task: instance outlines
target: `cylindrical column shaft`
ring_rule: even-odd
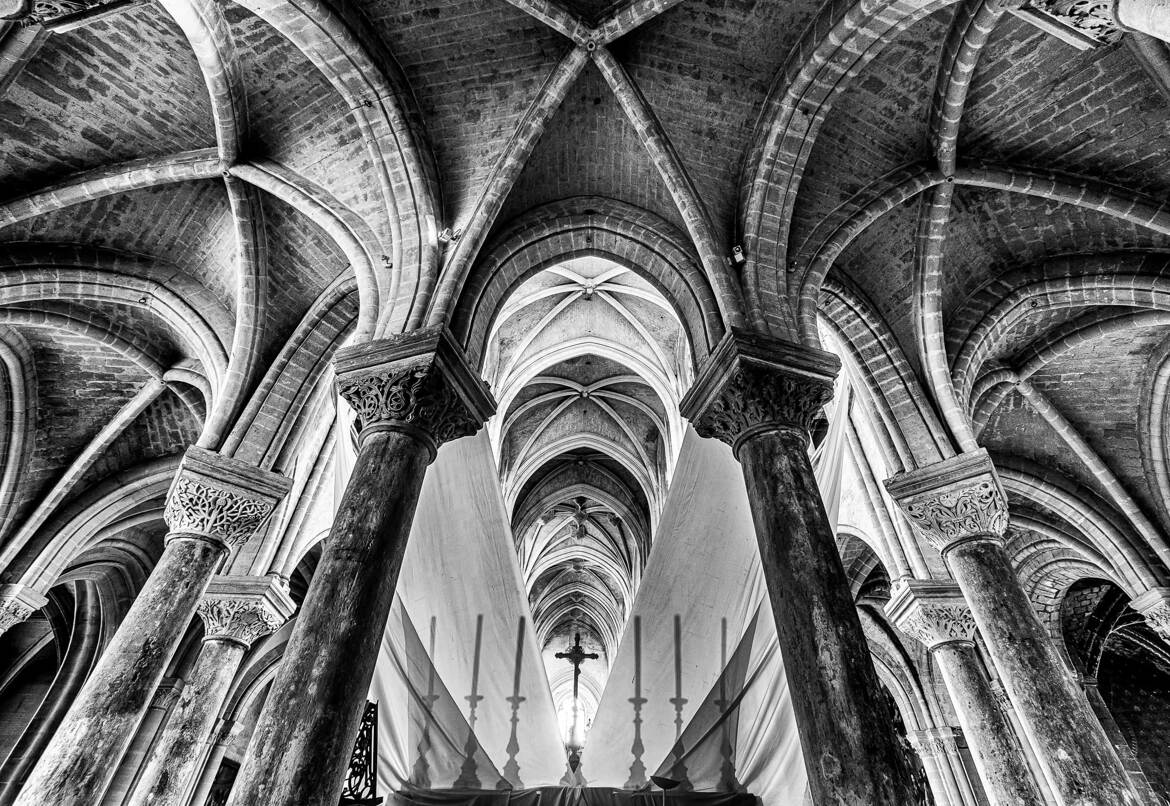
[[[233,640],[214,639],[205,641],[189,678],[129,802],[133,806],[171,806],[178,803],[185,793],[201,759],[201,751],[215,725],[219,709],[228,693],[233,678],[246,651],[246,645]]]
[[[952,728],[947,728],[933,730],[944,734],[936,740],[939,746],[937,754],[938,762],[955,794],[956,802],[963,804],[974,804],[979,802],[972,788],[961,759]]]
[[[430,460],[430,448],[413,435],[392,431],[377,431],[365,436],[344,496],[284,656],[283,663],[269,693],[229,802],[234,806],[302,806],[337,803],[373,672],[379,643],[388,615],[426,466]]]
[[[1117,0],[1115,11],[1118,22],[1124,27],[1170,42],[1170,0]]]
[[[992,806],[1031,806],[1044,802],[1033,780],[1011,726],[998,704],[976,656],[973,644],[966,642],[948,642],[935,647],[933,652],[983,783],[986,794]]]
[[[203,762],[203,769],[190,797],[186,803],[192,806],[204,806],[213,787],[230,742],[230,737],[226,731],[221,730],[215,742],[209,749]],[[186,806],[181,801],[179,806]]]
[[[1024,593],[1004,548],[1003,538],[1009,523],[1007,499],[988,453],[980,448],[887,480],[887,489],[919,531],[945,558],[1017,713],[1026,739],[1033,745],[1047,779],[1063,806],[1138,806],[1140,800],[1111,745]]]
[[[1139,762],[1109,710],[1099,690],[1095,679],[1091,678],[1082,681],[1082,686],[1091,709],[1097,717],[1103,729],[1109,737],[1134,786],[1138,791],[1144,806],[1164,806],[1164,801],[1154,793]]]
[[[980,631],[1029,736],[1040,751],[1040,758],[1059,797],[1070,806],[1136,806],[1141,803],[1108,739],[1038,619],[1018,581],[999,538],[992,535],[960,541],[946,553],[952,572],[964,593]]]
[[[990,682],[992,693],[1020,743],[1025,762],[1042,794],[1044,804],[1055,804],[1055,796],[1046,771],[1040,764],[1032,743],[1024,731],[1018,715],[998,677],[994,677]],[[988,672],[998,674],[993,668]]]
[[[901,806],[915,801],[911,773],[894,734],[891,716],[880,696],[879,685],[845,574],[807,454],[807,441],[796,429],[778,429],[747,437],[737,451],[743,467],[764,570],[814,801],[819,806],[858,804]]]
[[[139,725],[170,660],[190,622],[207,582],[227,550],[224,544],[180,535],[169,538],[162,556],[94,670],[74,702],[18,796],[15,806],[89,806],[98,802],[117,769],[112,760],[121,758]]]
[[[102,622],[98,616],[99,610],[98,595],[92,583],[83,583],[75,586],[74,626],[63,663],[37,713],[0,769],[0,806],[10,806],[19,792],[27,775],[43,751],[83,684],[100,651]]]
[[[124,806],[126,799],[133,790],[143,770],[147,758],[157,742],[162,726],[171,712],[183,688],[182,678],[163,678],[126,752],[120,760],[111,759],[110,763],[117,768],[100,801],[101,806]]]
[[[205,628],[203,643],[173,716],[168,722],[130,801],[133,806],[168,806],[181,803],[194,784],[194,778],[234,677],[248,649],[255,640],[276,630],[287,620],[294,607],[283,582],[274,578],[224,575],[213,579],[197,610]]]
[[[16,806],[92,806],[100,802],[136,730],[217,566],[232,548],[245,542],[262,526],[288,488],[288,481],[276,474],[193,446],[185,454],[170,490],[163,518],[171,530],[161,557],[29,777],[15,802]]]
[[[927,782],[935,801],[935,806],[967,806],[961,795],[952,775],[946,769],[946,759],[940,756],[940,751],[934,747],[934,740],[927,731],[910,731],[907,736],[909,743],[919,758],[927,778]]]

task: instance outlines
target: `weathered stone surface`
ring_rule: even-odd
[[[792,429],[807,436],[811,420],[832,397],[834,379],[841,362],[832,354],[816,351],[763,335],[734,330],[715,349],[702,372],[680,404],[684,416],[690,419],[700,436],[716,438],[730,445],[737,455],[741,441],[756,434],[778,429]]]
[[[220,576],[212,579],[197,609],[198,614],[204,623],[204,641],[221,640],[238,642],[248,648],[257,639],[279,629],[293,613],[295,606],[288,594],[286,583],[276,577]]]
[[[929,648],[941,672],[989,799],[995,806],[1030,806],[1044,801],[1027,765],[1013,728],[1001,708],[982,669],[974,647],[975,621],[958,587],[952,583],[906,580],[895,587],[886,611],[893,623]]]
[[[975,451],[886,481],[891,495],[923,535],[942,552],[971,609],[975,622],[1049,779],[1063,802],[1085,806],[1136,806],[1140,801],[1120,762],[1080,690],[1032,608],[1004,550],[1002,536],[1008,521],[1006,502],[992,463],[984,451]],[[953,663],[954,671],[964,672],[958,663]]]
[[[734,332],[717,350],[682,405],[699,432],[731,443],[743,467],[763,566],[813,796],[814,803],[898,806],[913,802],[914,790],[909,766],[894,735],[892,719],[885,704],[807,452],[809,420],[829,398],[837,362],[832,357],[759,336],[744,338]]]
[[[1153,629],[1166,641],[1170,643],[1170,588],[1161,587],[1148,590],[1134,598],[1131,602],[1131,607],[1143,615],[1147,623]]]
[[[219,576],[213,579],[196,610],[205,625],[203,646],[175,707],[151,753],[151,757],[129,802],[133,806],[163,806],[179,802],[192,785],[202,759],[202,748],[212,735],[216,721],[246,651],[255,640],[278,629],[293,612],[294,607],[283,582],[275,578]]]
[[[37,610],[45,606],[48,600],[43,594],[25,585],[14,584],[0,586],[0,636],[14,625],[25,621]]]
[[[5,468],[0,493],[4,543],[58,478],[75,480],[66,502],[117,479],[119,505],[138,505],[141,486],[120,472],[178,451],[199,436],[200,396],[180,380],[76,475],[69,468],[137,387],[179,359],[179,374],[219,387],[217,351],[262,331],[252,361],[275,358],[299,317],[326,289],[347,299],[313,311],[318,328],[291,348],[235,455],[288,456],[315,370],[358,317],[359,280],[362,322],[397,331],[439,308],[434,269],[462,261],[513,281],[569,257],[604,255],[630,267],[674,264],[650,273],[680,314],[694,297],[692,346],[701,357],[735,316],[776,333],[833,329],[854,358],[886,453],[908,466],[928,465],[963,437],[968,416],[982,445],[1033,465],[1020,478],[1047,498],[1033,531],[1019,529],[1014,545],[1039,557],[1052,529],[1070,534],[1085,556],[1059,559],[1029,598],[1057,602],[1070,574],[1109,574],[1109,565],[1158,581],[1169,555],[1159,537],[1166,519],[1165,430],[1161,328],[1143,326],[1166,295],[1167,211],[1154,212],[1170,192],[1165,149],[1166,47],[1137,34],[1170,21],[1164,0],[1034,0],[1058,15],[1116,16],[1127,32],[1119,45],[1080,55],[1019,19],[1020,1],[961,4],[918,19],[915,4],[892,4],[875,18],[858,22],[856,3],[638,2],[605,25],[609,0],[571,0],[567,29],[556,5],[539,2],[357,3],[338,18],[332,5],[259,0],[223,6],[231,27],[188,39],[163,9],[152,2],[61,37],[39,25],[0,33],[4,196],[33,192],[0,215],[11,254],[23,243],[106,244],[124,271],[115,282],[79,248],[67,263],[39,258],[3,272],[30,295],[5,316],[69,312],[70,325],[4,326],[5,346],[31,345],[25,368],[5,357]],[[606,49],[609,29],[622,32],[612,52],[630,78],[621,98],[643,94],[648,114],[632,127],[599,72],[588,66],[573,81],[557,55],[583,45]],[[621,198],[637,206],[640,235],[615,248],[612,229],[516,215],[550,200],[585,199],[595,221],[620,219],[606,203]],[[256,210],[228,210],[218,172],[228,166],[312,190],[311,200],[266,192]],[[235,283],[251,274],[230,230],[252,218],[268,243],[266,306],[242,304]],[[523,229],[540,242],[539,259],[520,269],[475,255],[481,238]],[[935,253],[915,198],[937,167],[952,180]],[[1023,366],[1063,418],[1031,409],[1021,395],[978,382]],[[237,166],[219,165],[213,122],[235,106],[248,147]],[[1086,521],[1082,504],[1095,496],[1135,550],[1132,566]],[[448,271],[456,306],[471,309],[484,342],[491,316],[461,272]],[[121,338],[147,347],[147,369],[108,347]],[[913,567],[920,547],[887,531],[892,560],[903,551]],[[67,17],[91,0],[38,3]],[[1138,312],[1127,327],[1112,319],[1118,305]],[[947,405],[952,358],[961,400]],[[33,449],[22,458],[12,437],[24,433]],[[102,176],[73,184],[71,175],[92,169]],[[7,0],[2,15],[34,5]],[[144,255],[141,266],[126,270],[129,253]],[[435,244],[441,229],[463,240]],[[734,245],[737,264],[721,270]],[[926,552],[933,573],[943,562]]]
[[[198,536],[220,543],[230,550],[252,537],[268,518],[277,503],[288,490],[290,481],[274,473],[263,472],[250,465],[192,446],[186,453],[181,467],[171,487],[164,515],[172,537],[177,535]]]
[[[1096,46],[1112,44],[1118,41],[1123,33],[1115,13],[1116,3],[1109,0],[1032,0],[1024,5],[1025,13],[1040,25],[1048,25],[1073,41]]]
[[[203,540],[179,538],[168,542],[159,561],[100,660],[31,773],[15,803],[19,806],[42,806],[46,803],[79,806],[97,803],[117,768],[109,759],[120,758],[130,742],[173,653],[186,630],[207,581],[225,553],[222,546]]]
[[[1006,497],[985,449],[959,455],[922,471],[903,474],[887,481],[886,487],[919,533],[944,556],[950,549],[964,541],[988,536],[1002,538],[1009,524]]]
[[[914,580],[902,580],[893,588],[893,595],[886,607],[886,613],[894,624],[930,649],[952,642],[972,643],[976,629],[975,622],[970,610],[957,587],[951,583]]]
[[[229,801],[232,806],[328,804],[337,802],[371,678],[381,637],[387,619],[425,471],[442,441],[474,432],[491,412],[494,405],[482,382],[471,373],[444,331],[426,332],[353,348],[337,356],[338,391],[355,405],[362,423],[359,454],[277,676],[269,693]]]
[[[247,539],[262,524],[289,483],[282,477],[197,448],[190,448],[173,483],[165,517],[172,528],[159,561],[29,777],[16,802],[17,806],[48,803],[81,806],[98,802],[117,768],[109,759],[123,756],[213,573],[231,547]]]
[[[12,803],[29,773],[41,755],[84,682],[101,648],[102,637],[102,625],[98,619],[87,619],[70,637],[69,645],[61,667],[34,718],[0,768],[0,804],[8,805]],[[97,607],[98,593],[84,585],[75,591],[75,608],[78,613],[92,612]]]
[[[363,433],[380,428],[416,433],[430,447],[432,455],[445,442],[475,433],[494,410],[494,404],[485,384],[469,367],[446,328],[431,328],[399,337],[346,348],[337,354],[336,363],[338,393],[354,409]]]

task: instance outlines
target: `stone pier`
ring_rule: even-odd
[[[761,335],[732,330],[713,353],[681,406],[701,436],[718,438],[731,446],[743,469],[758,542],[814,803],[818,806],[844,805],[903,806],[915,801],[912,774],[888,713],[808,454],[810,421],[830,398],[839,363],[837,357]]]
[[[976,654],[974,639],[976,628],[974,619],[957,586],[953,583],[906,580],[896,586],[885,612],[899,628],[925,645],[938,665],[992,806],[1027,806],[1044,802],[1032,777],[1013,729],[997,701]]]
[[[987,452],[979,449],[886,481],[890,493],[922,536],[942,554],[959,586],[1023,726],[1058,797],[1066,804],[1081,806],[1136,806],[1142,802],[1075,680],[1039,620],[1019,582],[1005,549],[1003,537],[1009,522],[1006,496]]]
[[[192,785],[202,758],[201,752],[211,736],[235,675],[247,651],[256,640],[277,630],[292,614],[294,606],[281,579],[244,576],[221,576],[213,579],[197,609],[205,628],[202,648],[184,688],[129,802],[131,806],[166,806],[179,803]]]
[[[442,443],[475,433],[495,408],[486,386],[468,366],[446,330],[430,329],[341,350],[335,360],[339,394],[354,408],[361,428],[356,463],[285,653],[285,659],[267,697],[229,802],[233,806],[302,806],[337,803],[360,720],[425,473]]]
[[[169,529],[163,554],[15,800],[16,806],[94,806],[99,802],[152,700],[166,668],[194,615],[209,581],[228,553],[258,532],[289,487],[286,478],[193,446],[187,451],[169,493],[164,517]]]

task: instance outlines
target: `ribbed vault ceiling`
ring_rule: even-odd
[[[677,403],[690,382],[691,357],[678,317],[661,293],[630,269],[599,257],[584,257],[558,263],[526,279],[514,289],[493,324],[484,371],[500,404],[497,416],[487,425],[497,452],[504,498],[511,510],[514,540],[553,691],[562,713],[572,704],[572,666],[554,656],[581,636],[582,644],[602,657],[582,666],[582,702],[588,716],[596,705],[633,604],[683,432]]]
[[[0,584],[53,585],[54,575],[128,512],[158,511],[181,449],[194,442],[295,478],[289,505],[265,544],[240,552],[231,571],[287,574],[324,523],[308,502],[327,484],[331,357],[341,343],[469,318],[461,332],[501,405],[489,427],[522,570],[558,697],[565,698],[568,665],[551,659],[576,633],[603,658],[587,669],[586,697],[596,697],[637,589],[682,433],[676,405],[708,348],[733,324],[816,344],[818,320],[832,329],[875,435],[863,437],[868,500],[885,526],[891,575],[945,573],[940,557],[918,544],[881,495],[882,476],[983,445],[995,453],[1036,578],[1067,560],[1130,591],[1170,584],[1170,284],[1166,282],[1170,234],[1170,53],[1164,43],[1130,32],[1106,46],[1079,51],[994,2],[758,0],[496,1],[330,0],[307,7],[282,0],[130,2],[64,31],[0,22]],[[535,256],[520,270],[495,250],[520,242]],[[690,356],[672,303],[700,344]]]

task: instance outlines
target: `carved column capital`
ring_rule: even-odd
[[[1009,696],[999,679],[991,679],[990,686],[993,697],[1005,714],[1009,714],[1013,712],[1014,708]]]
[[[187,450],[170,489],[164,515],[172,537],[180,535],[192,535],[219,542],[231,551],[244,543],[258,532],[290,487],[290,480],[278,474],[260,469],[241,461],[196,447]]]
[[[232,719],[219,718],[216,722],[211,734],[211,744],[215,745],[226,746],[230,744],[232,740],[234,731],[237,723]]]
[[[911,747],[921,760],[936,759],[945,756],[945,748],[941,740],[928,730],[907,730],[906,738]]]
[[[973,643],[976,626],[969,607],[958,587],[955,583],[912,580],[904,580],[894,586],[891,599],[885,608],[886,614],[897,627],[932,650],[942,645],[959,642],[964,643]]]
[[[141,0],[0,0],[0,20],[13,20],[22,27],[41,25],[53,31],[67,31],[136,3]]]
[[[945,553],[961,543],[975,539],[1001,540],[1009,523],[1006,496],[991,461],[984,448],[953,457],[925,468],[897,475],[885,482],[887,490],[919,533],[941,553]]]
[[[27,620],[33,613],[46,605],[48,601],[47,597],[29,586],[21,584],[8,584],[0,586],[0,635],[12,627]]]
[[[1149,626],[1165,641],[1170,642],[1170,587],[1157,587],[1146,591],[1134,598],[1131,602],[1131,607],[1142,615]]]
[[[217,640],[232,641],[248,647],[259,638],[276,631],[291,617],[295,607],[282,581],[275,577],[233,576],[224,575],[213,578],[196,610],[204,624],[205,630],[204,641]]]
[[[1112,44],[1120,40],[1125,28],[1118,19],[1117,0],[1028,0],[1009,10],[1016,15],[1054,36],[1082,50]]]
[[[744,440],[754,435],[781,429],[788,429],[801,434],[807,441],[809,427],[816,414],[832,397],[834,379],[840,367],[840,360],[832,354],[760,334],[731,329],[707,360],[691,388],[681,402],[681,411],[702,437],[714,437],[730,445],[736,453]]]
[[[942,759],[957,752],[956,729],[948,726],[907,731],[907,738],[911,746],[920,757],[924,759],[929,758]]]
[[[160,682],[153,695],[150,706],[152,708],[165,711],[171,709],[178,701],[185,686],[185,681],[178,677],[165,677]]]
[[[431,449],[432,459],[442,443],[476,433],[494,412],[495,404],[486,385],[469,366],[453,338],[445,328],[429,328],[399,336],[344,348],[338,352],[334,362],[338,393],[355,410],[363,436],[380,428],[410,433],[421,439]]]

